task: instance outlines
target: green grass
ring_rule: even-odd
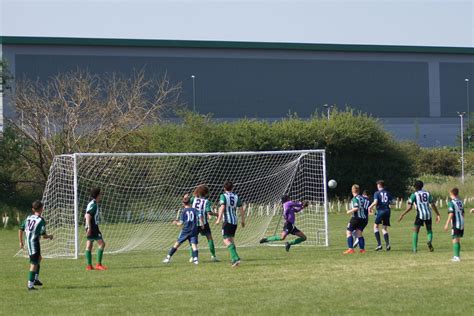
[[[262,247],[238,249],[243,261],[239,269],[232,269],[228,262],[228,253],[223,249],[217,249],[222,263],[210,263],[208,249],[201,250],[201,263],[198,267],[187,262],[187,251],[179,250],[171,265],[163,265],[161,261],[165,255],[165,251],[132,253],[105,256],[105,264],[109,266],[109,271],[85,271],[84,258],[78,260],[56,259],[45,259],[42,265],[41,278],[45,285],[37,292],[27,292],[26,287],[28,259],[13,257],[17,250],[16,230],[0,230],[2,261],[0,284],[1,302],[0,314],[96,314],[211,314],[244,315],[255,314],[272,315],[283,314],[382,315],[391,314],[410,315],[457,314],[472,315],[474,304],[474,214],[466,214],[466,236],[462,241],[462,263],[452,263],[448,260],[452,257],[450,234],[443,232],[441,223],[434,226],[434,253],[429,253],[425,243],[425,230],[421,231],[418,255],[411,254],[411,230],[414,212],[400,224],[396,223],[391,231],[392,252],[374,252],[375,243],[371,227],[367,231],[368,254],[362,255],[342,256],[345,246],[345,228],[347,216],[340,214],[330,214],[330,248],[295,247],[287,254],[282,247]],[[392,220],[398,217],[398,212],[393,212]],[[442,219],[447,219],[444,209]]]

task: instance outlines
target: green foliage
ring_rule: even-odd
[[[0,59],[0,92],[4,93],[5,91],[10,89],[9,83],[13,78],[8,68],[8,64],[6,60],[4,59]]]

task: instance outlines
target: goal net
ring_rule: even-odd
[[[107,245],[105,249],[106,253],[117,253],[138,250],[153,250],[168,249],[174,242],[179,232],[179,228],[171,224],[181,207],[182,196],[193,191],[197,185],[206,184],[210,188],[209,200],[217,211],[219,195],[223,192],[223,182],[230,179],[234,184],[234,191],[243,201],[246,211],[246,228],[239,227],[236,236],[237,246],[256,246],[261,238],[280,232],[283,226],[281,196],[288,193],[292,200],[309,201],[310,206],[297,215],[296,226],[307,235],[306,245],[328,245],[325,157],[324,149],[303,151],[155,154],[127,154],[117,153],[107,154],[81,153],[70,155],[61,155],[54,158],[44,193],[43,199],[45,206],[44,216],[49,234],[54,234],[54,240],[42,242],[42,255],[46,257],[76,257],[85,251],[86,239],[84,225],[84,216],[91,188],[100,187],[103,197],[99,204],[100,216],[100,228]],[[210,224],[214,238],[219,246],[221,227],[214,224],[216,218],[211,218]]]

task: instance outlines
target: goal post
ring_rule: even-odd
[[[245,228],[239,227],[236,237],[239,246],[257,246],[261,238],[281,231],[283,225],[280,197],[286,193],[294,200],[309,201],[309,206],[297,215],[297,227],[307,235],[308,239],[303,245],[328,246],[328,213],[325,150],[301,150],[295,151],[233,152],[215,153],[80,153],[56,156],[51,166],[43,197],[45,208],[44,215],[48,232],[55,235],[55,239],[42,243],[42,255],[46,257],[61,257],[76,258],[84,252],[86,240],[84,228],[84,216],[91,188],[99,186],[104,196],[99,204],[100,216],[99,226],[106,242],[106,253],[117,253],[138,250],[158,250],[170,248],[180,230],[171,224],[181,206],[181,198],[186,193],[191,193],[197,185],[206,184],[210,188],[209,199],[216,210],[224,181],[229,180],[234,183],[235,191],[243,201],[247,218]],[[210,224],[214,238],[219,243],[221,228],[214,224],[215,219],[211,219]]]

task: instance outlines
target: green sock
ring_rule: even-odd
[[[432,242],[433,238],[433,232],[431,231],[427,231],[427,235],[429,243],[430,242]]]
[[[92,265],[92,257],[91,252],[90,250],[86,250],[85,255],[87,261],[87,265]]]
[[[267,241],[281,241],[281,237],[277,235],[273,236],[271,236],[266,238]]]
[[[230,253],[232,261],[236,261],[240,259],[237,253],[236,249],[235,244],[234,245],[233,243],[228,246],[228,249]]]
[[[418,238],[418,234],[417,232],[413,232],[412,239],[412,247],[415,252],[417,249]]]
[[[34,282],[35,278],[35,272],[33,271],[29,271],[28,280],[28,281],[33,282]]]
[[[296,239],[289,242],[290,245],[295,245],[305,241],[307,239],[303,237],[300,237]]]
[[[460,257],[460,252],[461,246],[459,242],[457,242],[453,244],[454,257],[455,256]]]
[[[40,265],[38,263],[37,268],[35,274],[35,280],[38,280],[39,276],[40,269]]]
[[[193,256],[193,251],[192,247],[189,247],[189,251],[191,259]]]
[[[98,248],[97,253],[97,262],[100,266],[102,263],[103,250],[102,248]]]
[[[211,239],[212,240],[208,240],[208,244],[210,252],[211,252],[211,255],[215,257],[215,248],[213,240]]]

